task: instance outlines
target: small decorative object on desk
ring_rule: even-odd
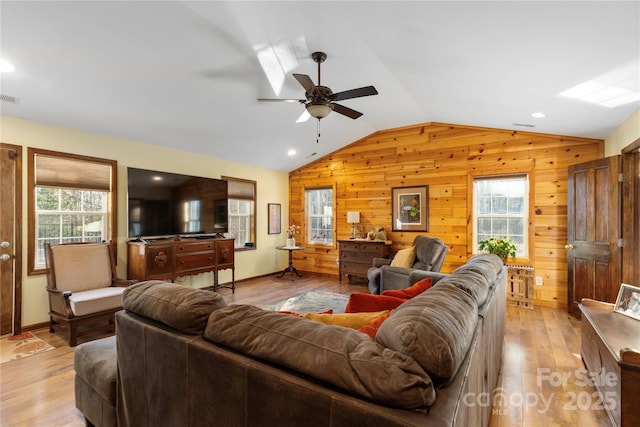
[[[386,232],[384,227],[380,226],[376,226],[375,229],[375,240],[384,241],[386,241]]]
[[[295,234],[300,232],[300,227],[296,225],[291,225],[285,229],[286,234],[287,236],[286,243],[286,247],[296,247]]]
[[[509,256],[514,257],[516,256],[516,246],[510,242],[507,237],[497,238],[491,237],[491,238],[483,240],[479,242],[479,250],[499,256],[503,261],[506,264],[507,259]]]

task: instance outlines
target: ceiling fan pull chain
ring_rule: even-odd
[[[318,119],[317,122],[317,136],[316,143],[319,143],[320,135],[320,119]]]

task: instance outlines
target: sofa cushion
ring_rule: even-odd
[[[350,295],[346,308],[345,306],[345,313],[375,312],[385,310],[393,310],[406,301],[406,299],[391,296],[367,294],[363,293],[354,293]]]
[[[200,334],[205,328],[209,314],[213,311],[227,305],[223,297],[216,292],[191,288],[171,283],[155,280],[143,282],[130,286],[124,291],[122,300],[124,309],[162,323],[184,333],[193,334]]]
[[[96,340],[80,344],[74,349],[74,369],[77,375],[83,379],[97,393],[104,399],[114,405],[116,401],[116,374],[117,370],[116,337],[114,336]]]
[[[232,305],[211,313],[204,335],[205,339],[227,346],[250,356],[280,365],[330,384],[363,398],[389,406],[410,409],[426,408],[435,401],[435,391],[430,378],[412,358],[384,347],[360,332],[339,326],[322,324],[305,318],[288,316],[247,305]]]
[[[444,279],[437,284],[447,283],[451,284],[463,290],[473,297],[478,307],[484,304],[487,298],[489,291],[494,283],[498,273],[503,265],[502,260],[498,256],[490,254],[481,254],[473,257],[465,264],[454,271],[455,272]]]
[[[416,247],[412,245],[412,247],[398,251],[391,262],[390,266],[395,267],[407,268],[411,268],[415,262],[416,254]]]
[[[478,319],[478,311],[476,303],[469,294],[450,284],[438,285],[399,306],[380,327],[376,335],[376,341],[387,347],[412,357],[435,379],[447,381],[453,378],[468,351]]]
[[[399,289],[387,290],[383,291],[382,295],[388,296],[392,296],[405,299],[410,299],[418,295],[428,289],[432,286],[432,278],[425,278],[415,283],[409,287],[405,289]]]

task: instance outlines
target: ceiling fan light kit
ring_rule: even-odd
[[[310,116],[316,118],[318,121],[326,117],[333,111],[343,115],[352,119],[356,119],[362,115],[362,113],[337,103],[334,101],[341,101],[354,98],[375,95],[379,94],[374,86],[368,86],[335,93],[328,87],[321,85],[321,69],[320,64],[326,60],[327,56],[324,52],[315,52],[310,55],[314,62],[318,63],[318,81],[316,86],[308,75],[302,74],[293,74],[293,76],[301,85],[305,90],[305,99],[272,99],[258,98],[258,101],[265,102],[298,102],[305,105],[305,107]]]
[[[319,120],[328,116],[333,110],[330,105],[322,104],[312,104],[310,103],[306,105],[307,112],[313,117]]]

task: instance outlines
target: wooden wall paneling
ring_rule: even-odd
[[[555,307],[566,305],[567,268],[564,247],[566,241],[567,165],[602,157],[605,148],[600,140],[436,123],[428,123],[381,131],[361,139],[290,173],[290,219],[301,226],[304,220],[304,186],[335,185],[336,191],[335,239],[349,238],[351,227],[346,222],[346,211],[355,209],[361,213],[361,230],[367,232],[375,225],[385,225],[388,239],[393,241],[391,253],[410,246],[418,232],[391,232],[391,187],[429,185],[429,235],[441,237],[450,248],[442,271],[450,272],[466,262],[472,251],[471,202],[470,176],[528,172],[530,181],[530,258],[518,261],[533,263],[537,276],[543,276],[543,287],[535,286],[535,303]],[[296,264],[301,270],[337,275],[338,248],[310,248],[297,254]]]

